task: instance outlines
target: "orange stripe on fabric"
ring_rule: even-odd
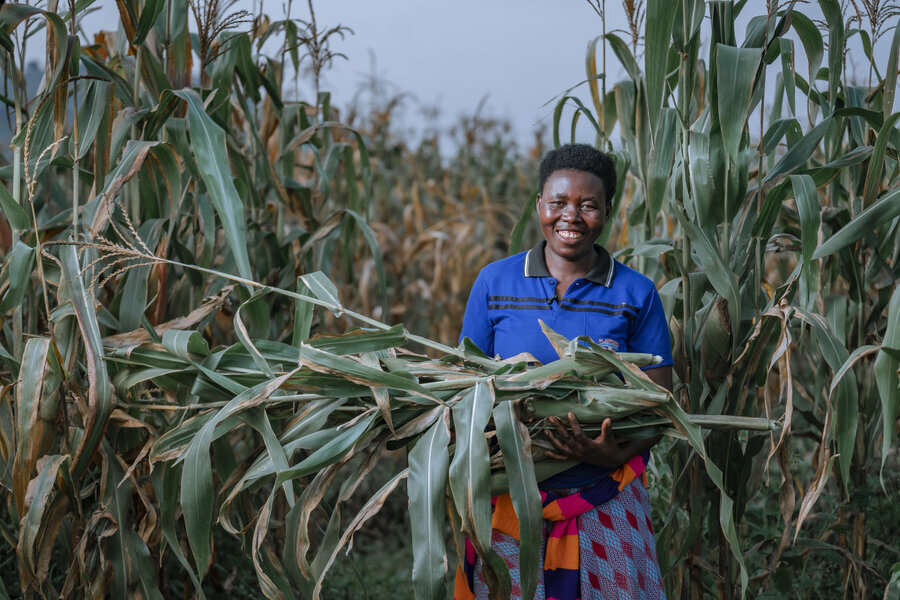
[[[492,518],[492,529],[510,536],[518,540],[520,540],[518,519],[514,509],[510,495],[507,493],[497,497],[494,512]]]
[[[542,515],[545,520],[556,521],[562,521],[566,519],[561,507],[556,500],[543,508]]]
[[[579,570],[579,541],[577,531],[575,535],[566,535],[558,538],[548,539],[546,550],[544,569],[549,570],[562,569],[575,570]]]
[[[614,479],[620,482],[618,486],[618,491],[622,490],[636,478],[636,474],[630,466],[626,464],[619,468],[613,476]],[[619,478],[615,476],[619,474]]]
[[[456,572],[454,587],[453,600],[474,600],[475,598],[473,591],[469,589],[467,579],[460,565],[458,566]]]

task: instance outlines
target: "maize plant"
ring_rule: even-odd
[[[889,3],[766,1],[764,12],[752,14],[743,33],[736,30],[737,17],[763,3],[647,0],[645,13],[625,2],[634,34],[630,41],[606,31],[590,43],[586,60],[590,98],[562,97],[556,107],[554,135],[558,144],[567,105],[575,108],[571,131],[581,117],[593,128],[599,145],[613,150],[629,180],[615,204],[624,225],[605,234],[612,245],[659,281],[675,350],[676,396],[684,408],[694,413],[780,416],[785,427],[765,445],[731,432],[712,432],[707,440],[711,458],[722,470],[728,495],[714,487],[683,447],[667,457],[672,476],[658,551],[672,597],[732,596],[740,591],[773,588],[784,594],[815,584],[791,580],[819,567],[823,552],[840,551],[835,567],[844,573],[829,582],[852,598],[897,591],[900,568],[879,556],[885,540],[897,535],[869,527],[866,506],[878,495],[886,508],[896,496],[897,417],[900,407],[897,342],[900,296],[895,286],[900,258],[897,120],[895,103],[900,45],[897,7]],[[777,494],[759,485],[773,458],[782,478]],[[862,72],[847,72],[848,54],[854,41],[864,49]],[[613,56],[627,77],[610,82]],[[742,552],[729,553],[735,531],[744,539]],[[603,16],[613,3],[600,0],[591,4]],[[817,519],[812,510],[822,497],[827,499]]]
[[[89,3],[7,4],[0,9],[0,65],[14,138],[0,169],[0,365],[0,537],[7,552],[0,562],[0,597],[168,597],[227,593],[216,568],[226,557],[225,540],[237,538],[265,596],[312,596],[338,552],[406,479],[413,507],[414,586],[419,597],[441,592],[446,548],[439,513],[449,488],[451,528],[485,545],[485,498],[507,487],[529,516],[527,487],[549,463],[541,459],[542,416],[559,409],[616,410],[616,427],[632,436],[666,430],[651,477],[659,557],[670,596],[803,595],[890,596],[898,591],[896,492],[900,295],[895,288],[898,255],[897,114],[894,109],[900,39],[894,4],[874,2],[760,3],[697,0],[624,2],[632,38],[605,31],[588,45],[588,97],[563,96],[554,115],[557,144],[567,105],[576,107],[571,130],[587,122],[628,182],[614,200],[620,219],[600,240],[658,282],[671,326],[677,381],[674,399],[659,393],[620,358],[557,337],[560,361],[537,367],[499,361],[449,345],[475,268],[528,243],[534,159],[515,155],[481,122],[467,124],[466,143],[445,169],[434,146],[412,150],[388,135],[389,117],[361,119],[355,129],[320,83],[345,27],[319,28],[312,12],[277,19],[235,10],[216,0],[118,1],[118,31],[85,36],[79,21]],[[24,46],[46,31],[44,78],[35,94],[27,90]],[[312,85],[302,90],[290,72],[311,65]],[[614,56],[627,74],[619,83],[606,75]],[[458,507],[467,490],[477,490],[477,511]],[[738,16],[753,10],[746,32],[736,31]],[[477,433],[461,439],[458,420]],[[613,2],[593,1],[601,17]]]

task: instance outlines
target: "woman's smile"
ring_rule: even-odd
[[[582,238],[583,234],[577,231],[569,230],[557,230],[558,235],[563,238],[569,240],[576,240]]]

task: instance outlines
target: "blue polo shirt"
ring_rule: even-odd
[[[545,364],[560,358],[540,328],[539,320],[543,321],[553,330],[569,339],[585,335],[608,349],[618,352],[642,352],[661,356],[663,360],[658,366],[673,365],[667,320],[656,287],[650,279],[616,260],[603,248],[595,245],[599,258],[597,266],[588,274],[572,283],[561,301],[555,300],[556,279],[549,273],[544,256],[545,240],[532,249],[487,265],[479,274],[469,296],[460,338],[469,337],[486,355],[507,358],[526,351]],[[591,465],[580,465],[544,482],[548,487],[573,487],[594,482],[611,472]]]

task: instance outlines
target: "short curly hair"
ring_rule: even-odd
[[[557,170],[574,170],[588,172],[596,175],[602,180],[607,204],[611,204],[616,190],[616,172],[614,160],[608,155],[587,144],[567,144],[549,151],[545,154],[540,164],[538,193],[542,193],[546,180]]]

